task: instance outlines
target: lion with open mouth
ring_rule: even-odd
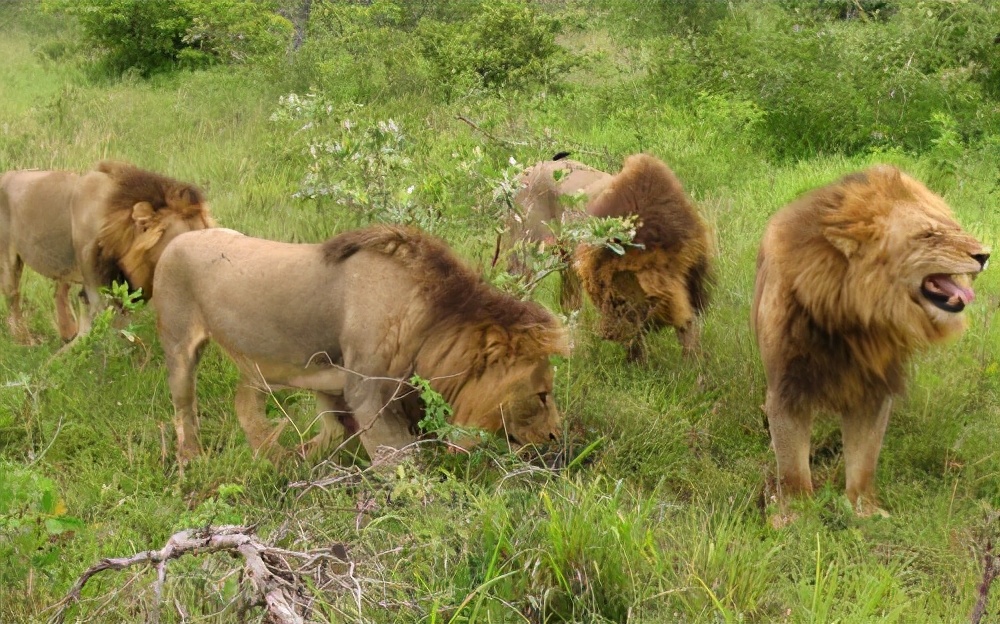
[[[961,228],[944,201],[915,179],[890,166],[877,166],[816,190],[792,202],[772,217],[765,232],[758,257],[752,321],[767,377],[766,412],[777,464],[779,498],[783,506],[789,496],[812,493],[809,459],[811,424],[815,411],[829,411],[841,417],[848,498],[859,515],[881,514],[874,493],[874,474],[894,396],[904,392],[907,359],[918,349],[960,335],[967,325],[963,309],[974,300],[973,278],[986,267],[989,254],[980,242]]]

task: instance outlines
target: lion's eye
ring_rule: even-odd
[[[547,406],[547,393],[545,392],[541,392],[543,393],[538,393],[538,396],[543,406]]]

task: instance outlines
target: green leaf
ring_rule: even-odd
[[[40,505],[41,511],[47,514],[54,514],[56,507],[57,497],[52,489],[46,489],[43,493],[41,498]]]

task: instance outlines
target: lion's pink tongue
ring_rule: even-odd
[[[941,274],[929,276],[927,279],[937,290],[946,295],[950,299],[958,297],[964,305],[970,303],[976,298],[974,292],[971,288],[959,285],[952,277],[948,275]]]

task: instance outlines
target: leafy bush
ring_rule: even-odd
[[[60,497],[54,482],[33,469],[2,461],[0,465],[0,558],[7,562],[27,562],[28,565],[5,565],[0,568],[0,582],[7,584],[16,584],[22,581],[31,569],[46,575],[55,567],[62,554],[62,544],[76,532],[87,528],[82,521],[66,514],[67,507]]]
[[[281,78],[289,90],[317,89],[337,95],[340,101],[371,101],[387,95],[412,94],[426,89],[430,79],[416,39],[407,29],[407,25],[419,13],[411,13],[420,5],[436,3],[401,3],[390,0],[375,0],[367,4],[335,0],[320,3],[313,2],[304,43],[295,55]]]
[[[481,86],[493,89],[510,86],[518,87],[530,84],[554,84],[571,65],[569,54],[554,41],[560,27],[558,21],[540,14],[529,4],[505,0],[495,3],[484,4],[469,20],[459,23],[445,23],[424,19],[417,28],[424,56],[430,61],[438,78],[446,87],[461,86]]]
[[[291,23],[273,12],[274,3],[269,1],[243,0],[44,0],[46,9],[74,16],[79,20],[88,43],[98,50],[103,64],[110,73],[136,69],[143,76],[178,67],[202,67],[216,63],[243,62],[281,50],[291,34]]]
[[[918,151],[930,148],[938,133],[933,122],[935,113],[946,112],[956,120],[958,133],[967,138],[994,131],[1000,118],[996,101],[983,99],[994,94],[1000,52],[992,42],[1000,27],[1000,10],[985,2],[951,2],[944,0],[923,0],[902,5],[883,22],[835,19],[824,13],[755,3],[739,5],[708,34],[689,33],[666,38],[660,48],[656,78],[660,87],[678,102],[689,101],[702,92],[756,105],[764,114],[762,142],[782,156],[796,157],[821,152],[855,152],[874,147],[895,146]]]
[[[361,107],[353,106],[338,108],[320,96],[312,93],[301,96],[293,93],[280,98],[279,106],[271,117],[272,121],[299,125],[298,134],[307,163],[304,177],[294,197],[322,202],[327,197],[343,208],[359,223],[386,222],[414,225],[433,232],[437,227],[441,211],[430,201],[425,201],[425,186],[407,182],[417,179],[410,153],[412,148],[403,128],[392,119],[371,122],[351,118],[356,113],[362,113]]]

